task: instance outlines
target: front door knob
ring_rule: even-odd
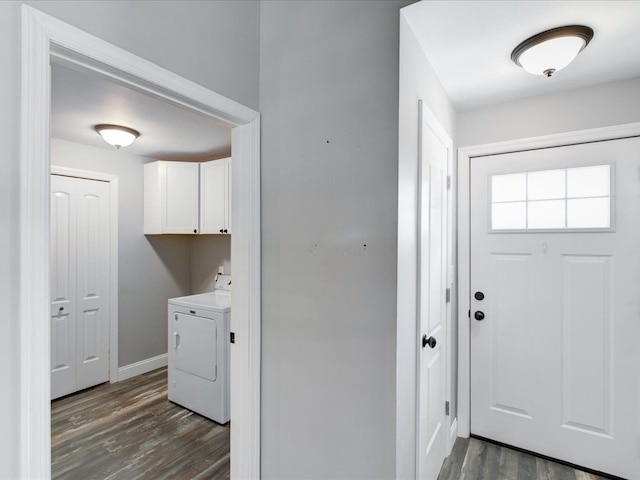
[[[476,311],[474,314],[474,318],[479,321],[481,321],[485,318],[485,314],[481,311]]]
[[[422,339],[422,346],[423,348],[428,345],[430,348],[434,348],[436,345],[436,340],[433,336],[429,337],[425,334]]]

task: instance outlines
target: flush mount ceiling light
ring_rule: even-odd
[[[130,128],[116,125],[104,124],[100,124],[95,126],[94,125],[94,130],[108,143],[118,149],[128,146],[141,134],[139,132]]]
[[[511,55],[512,61],[523,68],[528,72],[535,75],[545,75],[549,78],[556,72],[564,68],[571,63],[581,50],[585,48],[593,37],[594,32],[589,26],[571,25],[545,31],[531,37],[519,44],[513,51]]]

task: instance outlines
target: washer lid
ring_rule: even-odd
[[[187,296],[170,299],[168,301],[170,304],[183,306],[198,309],[202,309],[224,313],[230,311],[231,303],[231,295],[225,292],[211,292],[207,293]]]

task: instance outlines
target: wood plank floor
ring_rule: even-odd
[[[445,461],[437,480],[606,480],[605,478],[574,469],[564,465],[511,449],[473,438],[469,439],[457,438],[452,453]]]
[[[52,402],[52,478],[69,480],[144,479],[229,479],[229,465],[230,433],[229,424],[223,426],[167,401],[167,369],[163,368],[119,383],[102,385]]]

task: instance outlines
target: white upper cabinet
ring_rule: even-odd
[[[230,213],[231,207],[231,193],[230,189],[231,171],[231,158],[226,158],[200,164],[200,221],[201,233],[206,234],[210,234],[231,233]]]
[[[199,163],[159,161],[144,165],[144,234],[177,234],[198,233]]]
[[[144,234],[195,234],[230,233],[230,178],[231,158],[227,158],[203,163],[187,162],[159,161],[144,165]]]

